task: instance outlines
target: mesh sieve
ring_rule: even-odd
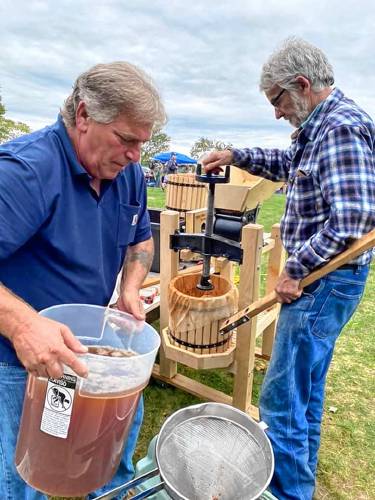
[[[228,418],[210,415],[202,415],[184,420],[174,427],[159,444],[158,455],[159,468],[165,483],[182,498],[190,500],[247,500],[255,498],[263,492],[269,481],[273,466],[272,452],[261,439],[262,430],[257,438],[250,430]]]

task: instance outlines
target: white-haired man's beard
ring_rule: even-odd
[[[307,119],[310,113],[309,104],[307,100],[297,95],[292,92],[290,92],[291,99],[294,105],[294,114],[289,118],[289,122],[296,128],[300,127],[303,122]]]

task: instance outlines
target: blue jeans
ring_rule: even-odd
[[[282,305],[270,363],[263,383],[259,405],[261,418],[269,427],[267,432],[273,447],[275,458],[275,471],[270,487],[271,492],[280,500],[311,500],[314,492],[318,453],[320,442],[320,431],[323,409],[325,382],[337,337],[356,309],[363,294],[369,266],[358,266],[353,269],[341,269],[333,272],[304,289],[302,296],[293,303]]]
[[[26,371],[22,367],[0,363],[0,500],[45,500],[46,496],[30,487],[24,482],[18,474],[14,464],[14,457],[27,377]],[[88,498],[93,498],[102,492],[107,491],[131,479],[134,474],[132,459],[143,417],[143,398],[141,396],[118,471],[112,481],[93,494]]]

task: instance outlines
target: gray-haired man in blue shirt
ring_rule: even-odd
[[[261,417],[269,426],[269,432],[275,455],[275,472],[270,489],[279,500],[311,500],[314,492],[326,376],[332,356],[336,339],[354,312],[363,294],[372,254],[369,250],[350,263],[302,290],[298,287],[301,279],[342,251],[352,242],[375,227],[375,179],[374,154],[375,128],[370,117],[333,85],[334,77],[332,68],[322,51],[301,39],[292,38],[286,40],[282,47],[274,53],[264,65],[259,86],[275,110],[275,119],[286,118],[296,130],[292,137],[292,144],[287,150],[255,148],[236,149],[211,153],[203,162],[207,172],[228,164],[232,164],[273,181],[285,181],[288,185],[285,212],[281,222],[281,237],[288,256],[285,267],[278,280],[276,292],[282,304],[272,356],[263,385],[260,402]]]
[[[138,319],[145,319],[138,293],[152,262],[153,244],[146,202],[145,180],[139,162],[141,145],[150,138],[153,128],[165,122],[165,112],[157,91],[147,75],[137,67],[124,62],[97,65],[78,77],[57,121],[54,125],[0,146],[0,295],[0,497],[9,500],[40,499],[45,497],[26,485],[17,474],[13,461],[27,372],[37,376],[59,378],[63,372],[63,362],[83,377],[87,369],[75,355],[86,350],[65,325],[40,316],[37,311],[55,304],[70,303],[108,305],[122,264],[123,269],[118,308],[132,314]],[[119,470],[109,488],[127,481],[134,471],[131,461],[143,415],[142,400],[138,407]]]

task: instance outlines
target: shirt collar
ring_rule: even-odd
[[[57,121],[54,126],[55,130],[61,141],[69,164],[71,168],[73,175],[85,175],[90,177],[88,173],[80,163],[78,160],[77,155],[67,131],[66,127],[64,123],[61,115],[59,113]]]
[[[305,128],[309,122],[313,119],[314,116],[318,114],[324,102],[325,101],[323,101],[318,104],[306,119],[301,125],[300,127],[303,128]]]
[[[326,116],[337,104],[344,96],[344,95],[340,89],[336,88],[331,92],[329,96],[320,103],[312,112],[301,126],[299,130],[300,130],[305,138],[310,141],[314,140],[321,125],[323,121]]]

